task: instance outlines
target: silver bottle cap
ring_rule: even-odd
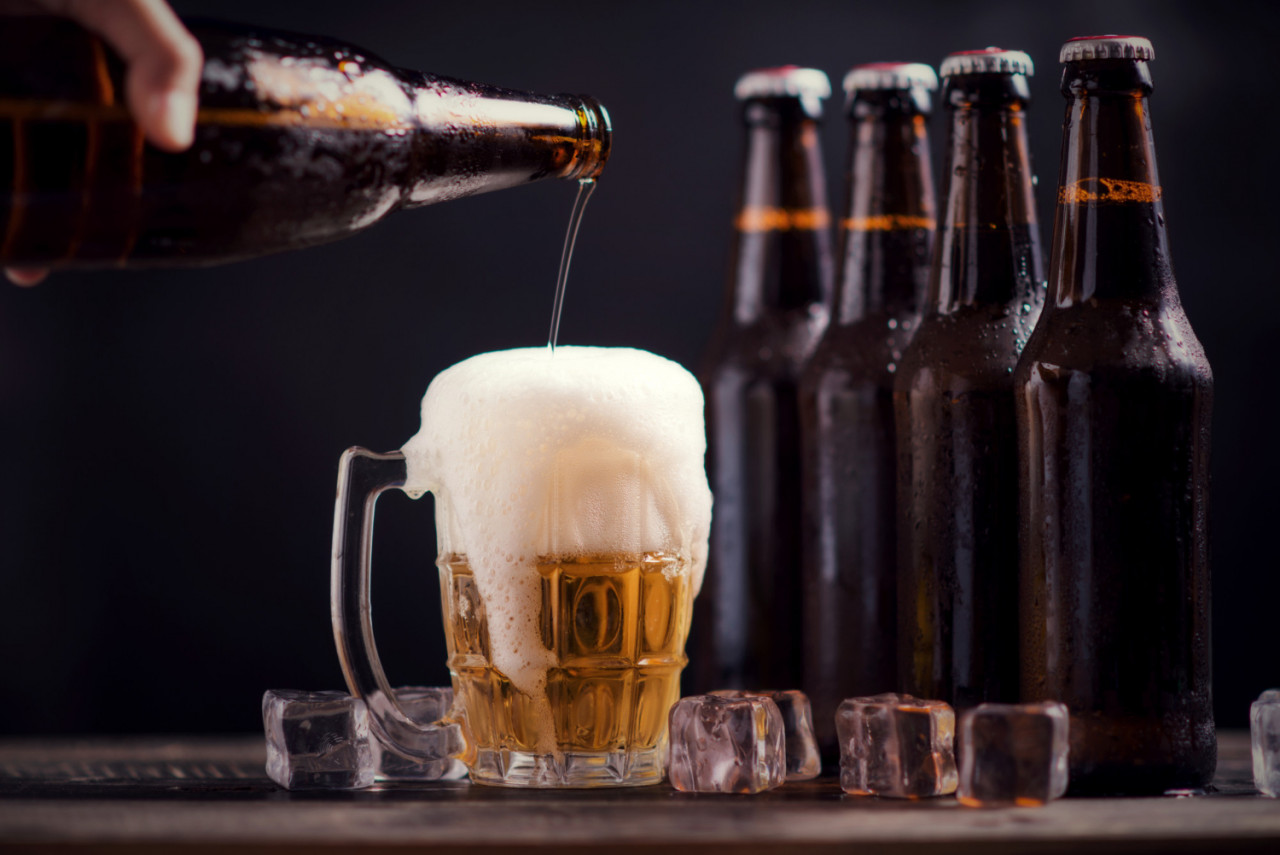
[[[1023,51],[1007,50],[996,47],[989,47],[981,50],[972,50],[953,53],[945,57],[940,67],[940,76],[944,78],[955,75],[987,73],[1022,74],[1031,77],[1034,72],[1034,65],[1029,55]]]
[[[858,65],[849,70],[843,80],[843,89],[851,98],[858,90],[907,90],[921,88],[927,91],[935,91],[938,85],[937,75],[929,65],[921,63],[891,62],[881,62]]]
[[[827,76],[822,70],[793,66],[784,66],[774,68],[760,69],[749,72],[740,77],[735,86],[734,95],[739,100],[761,97],[798,97],[809,113],[816,115],[821,112],[821,99],[831,96],[831,86]]]
[[[1071,38],[1061,47],[1059,60],[1063,63],[1087,60],[1118,59],[1140,60],[1145,61],[1154,59],[1154,51],[1150,40],[1145,37],[1110,35]]]

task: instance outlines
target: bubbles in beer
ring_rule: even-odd
[[[712,502],[703,466],[705,447],[702,392],[693,376],[676,363],[643,351],[619,348],[562,347],[521,349],[477,355],[442,372],[432,382],[422,402],[422,429],[404,447],[408,465],[407,492],[431,491],[437,498],[437,530],[441,555],[466,556],[488,618],[494,664],[519,691],[535,699],[544,698],[553,657],[540,634],[541,578],[537,568],[542,559],[601,554],[667,553],[686,557],[691,590],[700,588],[706,556]]]

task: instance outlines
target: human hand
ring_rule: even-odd
[[[119,54],[126,64],[126,104],[150,143],[163,150],[176,152],[188,148],[193,141],[198,89],[203,63],[202,49],[164,0],[0,0],[0,14],[51,14],[67,17],[100,36]],[[33,285],[42,280],[49,271],[35,268],[6,268],[5,275],[18,285]]]

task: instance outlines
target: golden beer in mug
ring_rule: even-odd
[[[561,348],[484,353],[445,372],[432,383],[423,405],[423,430],[401,452],[381,456],[356,448],[344,454],[335,524],[334,625],[341,659],[353,693],[366,698],[378,734],[402,753],[431,760],[446,752],[464,760],[476,782],[521,786],[611,786],[656,783],[662,779],[669,709],[677,698],[692,605],[705,563],[711,501],[702,465],[705,444],[701,394],[691,374],[659,356],[625,349]],[[449,720],[422,728],[400,714],[379,666],[367,618],[368,556],[374,496],[390,487],[435,494],[441,599],[456,709]]]

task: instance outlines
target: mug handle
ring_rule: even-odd
[[[370,725],[383,743],[406,757],[424,762],[438,761],[464,753],[465,741],[459,723],[446,720],[424,725],[415,722],[404,712],[386,678],[374,642],[370,605],[370,571],[375,503],[380,494],[390,488],[403,488],[407,475],[405,457],[399,450],[381,455],[357,446],[344,451],[339,466],[334,524],[331,587],[331,617],[339,659],[351,696],[364,699],[370,715]]]

